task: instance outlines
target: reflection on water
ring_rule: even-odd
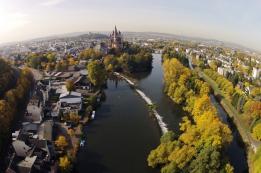
[[[126,82],[113,78],[108,80],[107,89],[105,90],[106,100],[97,111],[96,119],[87,126],[84,130],[87,142],[86,146],[80,150],[78,158],[78,163],[77,167],[79,172],[84,173],[88,172],[92,173],[155,173],[160,171],[147,166],[146,158],[151,149],[155,148],[159,143],[160,133],[157,123],[154,118],[150,117],[145,102],[140,98],[136,92],[132,90]],[[178,133],[180,120],[186,114],[179,105],[173,103],[163,92],[164,85],[160,54],[153,54],[153,68],[151,72],[147,73],[140,73],[133,76],[137,81],[138,88],[142,90],[157,106],[157,110],[162,117],[164,122],[167,123],[168,128]],[[230,126],[232,128],[234,138],[232,144],[228,147],[227,152],[230,160],[234,167],[236,172],[243,172],[247,167],[246,159],[243,148],[241,148],[238,142],[240,139],[237,132],[234,127]],[[221,107],[217,107],[221,116],[226,116],[224,111]]]
[[[155,148],[159,143],[160,131],[155,120],[150,117],[145,103],[129,86],[125,81],[110,80],[105,91],[106,99],[98,110],[94,121],[85,127],[84,132],[86,139],[86,146],[79,151],[78,158],[78,165],[76,166],[79,172],[84,173],[88,172],[93,173],[101,173],[105,172],[116,173],[140,173],[156,173],[160,171],[148,167],[146,159],[151,149]]]

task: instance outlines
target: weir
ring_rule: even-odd
[[[116,74],[116,75],[121,77],[122,78],[129,84],[135,88],[135,90],[148,105],[152,105],[153,103],[149,97],[147,97],[145,93],[140,90],[136,88],[134,83],[135,82],[133,82],[129,79],[119,73],[115,72],[113,73]],[[158,124],[159,125],[163,135],[164,134],[167,132],[168,132],[167,124],[164,122],[162,116],[160,116],[158,112],[153,107],[153,110],[152,111],[157,120]]]

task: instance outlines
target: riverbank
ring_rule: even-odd
[[[253,149],[254,152],[256,152],[261,143],[253,139],[251,135],[247,129],[243,125],[239,117],[239,115],[235,109],[231,104],[224,96],[222,92],[217,86],[217,84],[204,73],[203,72],[199,72],[200,77],[202,77],[212,88],[214,92],[214,94],[220,101],[220,103],[227,113],[229,117],[233,120],[234,124],[236,125],[239,132],[244,142]],[[221,99],[220,97],[221,95]]]
[[[167,124],[164,122],[162,116],[161,117],[159,113],[158,113],[156,109],[153,105],[153,103],[150,98],[146,96],[147,95],[135,86],[135,83],[125,76],[119,73],[115,72],[114,73],[115,75],[120,77],[124,79],[130,86],[134,87],[135,90],[139,95],[150,107],[153,114],[156,118],[159,126],[163,135],[164,134],[167,132],[168,132]]]
[[[254,155],[257,151],[258,147],[260,147],[261,143],[253,139],[250,133],[241,121],[242,121],[239,116],[240,116],[233,106],[231,104],[224,96],[222,92],[218,87],[217,84],[204,73],[200,71],[198,71],[198,73],[211,87],[213,89],[215,98],[219,100],[219,103],[227,113],[228,117],[235,126],[239,133],[240,137],[242,140],[244,144],[244,147],[246,152],[249,171],[252,172],[253,168],[252,159]]]

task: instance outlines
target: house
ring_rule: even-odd
[[[252,76],[254,79],[258,79],[260,77],[261,69],[256,68],[254,67],[252,72]]]
[[[103,42],[101,43],[96,45],[96,46],[93,48],[99,52],[101,52],[103,54],[107,54],[108,52],[108,46],[104,43]]]
[[[33,167],[34,164],[37,158],[37,156],[33,156],[31,157],[27,157],[23,160],[17,164],[18,169],[20,173],[30,173],[32,171]]]
[[[224,76],[225,75],[225,71],[224,68],[220,67],[218,67],[217,71],[219,74]]]
[[[75,92],[68,92],[68,91],[66,92],[61,94],[59,98],[59,102],[57,103],[59,108],[60,113],[65,113],[65,114],[70,112],[74,112],[78,113],[82,108],[82,97],[81,93]]]
[[[39,123],[43,120],[42,119],[43,113],[41,103],[40,105],[38,100],[31,100],[27,106],[27,110],[25,114],[25,121]]]
[[[30,154],[30,152],[32,148],[28,145],[24,142],[26,141],[18,140],[16,140],[12,142],[12,145],[14,149],[17,156],[21,157],[25,157]]]
[[[20,130],[12,134],[13,138],[12,147],[13,145],[14,153],[12,158],[10,161],[9,166],[6,171],[7,172],[27,173],[34,172],[50,172],[54,158],[55,153],[54,148],[52,141],[53,125],[53,120],[48,120],[39,125],[27,122],[23,123],[23,128]]]

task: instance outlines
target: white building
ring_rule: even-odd
[[[225,72],[224,68],[220,67],[218,67],[217,71],[220,75],[224,75],[224,70]]]
[[[261,70],[257,68],[254,67],[252,72],[252,76],[255,80],[256,79],[260,77],[260,74]]]
[[[63,93],[60,95],[58,105],[60,112],[67,113],[74,112],[78,113],[82,108],[82,97],[81,93],[75,92],[70,92],[66,91],[68,92]]]

